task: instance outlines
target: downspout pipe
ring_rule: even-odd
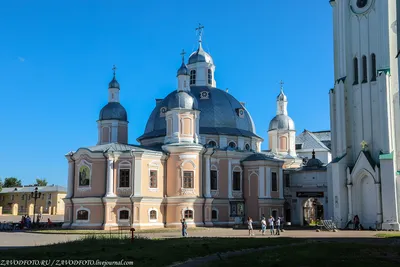
[[[106,219],[106,208],[103,197],[106,197],[107,191],[107,187],[108,169],[108,161],[107,163],[108,158],[107,158],[106,154],[108,150],[107,150],[103,152],[103,156],[105,159],[105,184],[104,182],[105,188],[105,192],[103,196],[102,198],[101,196],[101,200],[103,207],[103,221],[101,227],[103,230],[104,228],[104,227]]]
[[[170,155],[171,154],[167,152],[166,155],[164,169],[164,175],[163,184],[164,190],[162,191],[166,193],[164,195],[164,199],[166,202],[167,194],[167,173],[168,175],[167,169],[168,163],[168,159]],[[163,221],[165,229],[167,226],[167,203],[164,203],[163,210],[164,208],[164,214],[163,218],[164,222]]]
[[[136,166],[134,166],[134,161],[135,157],[133,152],[134,152],[133,148],[130,152],[131,158],[132,156],[131,173],[131,177],[133,177],[131,183],[131,195],[129,197],[131,204],[131,208],[130,221],[131,229],[133,226],[133,220],[134,204],[133,199],[132,199],[134,195],[134,179],[137,177],[134,177],[134,171],[133,171]]]
[[[72,226],[74,218],[74,204],[73,200],[75,193],[75,162],[76,162],[73,158],[73,152],[70,152],[68,155],[70,160],[73,161],[73,175],[72,179],[73,179],[72,193],[70,198],[71,204],[71,212],[72,214],[70,223],[69,228],[72,228]]]

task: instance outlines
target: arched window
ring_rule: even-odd
[[[230,142],[229,142],[228,146],[233,149],[237,148],[236,147],[236,143],[232,141]]]
[[[363,78],[362,83],[364,83],[368,82],[368,76],[367,61],[367,57],[365,55],[362,57],[363,73]]]
[[[193,210],[185,210],[184,213],[184,218],[187,219],[193,219]]]
[[[78,210],[77,213],[77,220],[81,221],[85,221],[89,220],[89,212],[86,210]]]
[[[353,68],[354,76],[354,81],[353,85],[358,84],[358,59],[355,57],[353,61],[353,66],[354,70]]]
[[[215,141],[212,140],[208,142],[208,146],[211,147],[216,147],[217,145]]]
[[[250,151],[250,145],[249,144],[245,144],[245,149],[246,151]]]
[[[212,84],[212,70],[210,69],[208,69],[208,84]]]
[[[151,210],[149,213],[149,219],[152,220],[157,220],[157,211],[155,210]]]
[[[372,76],[371,81],[376,81],[377,72],[376,65],[376,56],[373,52],[373,54],[371,54],[371,71]]]
[[[119,220],[128,220],[129,218],[129,210],[120,210],[119,213]]]
[[[190,85],[194,85],[196,81],[196,70],[191,70],[190,73]]]

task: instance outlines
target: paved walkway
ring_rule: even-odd
[[[76,240],[83,237],[82,235],[60,234],[46,234],[19,232],[0,232],[0,249],[46,245]],[[366,239],[371,239],[372,238],[377,241],[375,235],[380,232],[372,231],[360,231],[318,232],[310,230],[289,230],[282,233],[281,236],[269,236],[271,235],[262,236],[260,232],[255,231],[255,236],[251,238],[273,238],[288,237],[295,238],[318,239],[327,239],[332,240],[337,239],[342,241],[348,239],[355,239],[367,241]],[[248,238],[248,230],[236,230],[225,228],[208,228],[210,229],[198,230],[192,230],[188,229],[189,237],[225,237]],[[181,237],[180,230],[176,232],[150,233],[138,233],[135,235],[150,238],[177,238]]]

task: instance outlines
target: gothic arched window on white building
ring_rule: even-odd
[[[367,62],[367,58],[364,54],[362,57],[362,63],[363,71],[362,69],[363,77],[362,83],[364,83],[368,82],[368,78],[367,75],[368,77]]]
[[[191,70],[190,73],[190,85],[194,85],[196,82],[196,70]]]
[[[353,85],[355,85],[359,83],[358,66],[358,60],[356,56],[353,60],[353,67],[354,77],[354,81]]]
[[[371,81],[376,81],[377,72],[376,63],[376,56],[373,52],[371,55],[371,74],[372,76]]]

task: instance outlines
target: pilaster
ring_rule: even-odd
[[[280,168],[279,171],[279,198],[282,199],[284,198],[284,194],[283,181],[283,168]]]
[[[271,169],[270,167],[266,167],[266,196],[267,198],[271,198]]]
[[[228,198],[232,198],[233,197],[232,194],[232,160],[230,159],[228,159]]]
[[[261,199],[261,197],[265,197],[265,171],[264,173],[265,168],[264,166],[260,166],[259,169],[259,177],[258,175],[259,181],[259,193],[258,195]]]
[[[134,188],[134,196],[137,197],[142,195],[142,153],[134,153],[133,151],[134,161],[134,184],[133,182]]]
[[[206,178],[205,185],[205,196],[206,198],[210,198],[211,196],[211,183],[210,179],[211,179],[210,175],[211,167],[210,159],[210,155],[205,155],[205,166],[206,164],[205,173],[205,180]]]

